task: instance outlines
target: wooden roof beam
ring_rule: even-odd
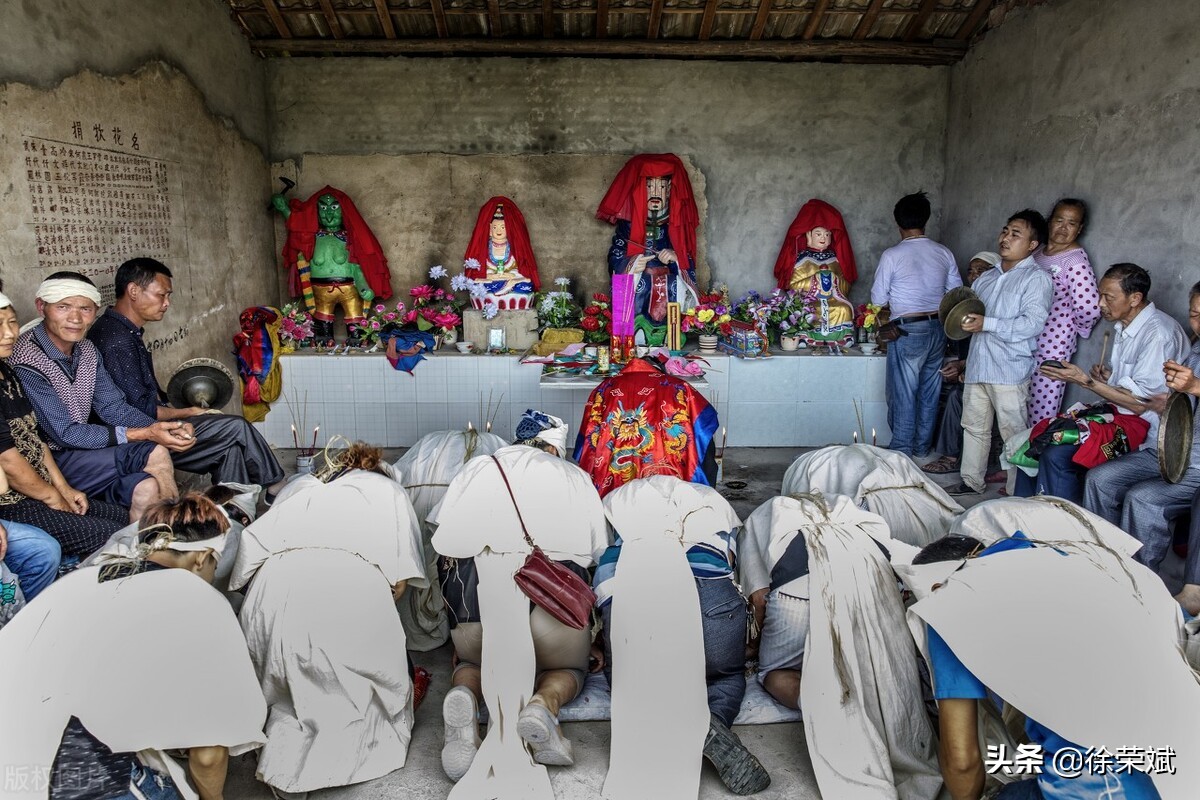
[[[703,41],[709,39],[714,26],[716,9],[718,4],[718,0],[706,0],[705,4],[698,38]]]
[[[292,38],[292,34],[274,0],[263,0],[263,4],[270,19],[279,34],[281,38],[288,39]]]
[[[910,42],[915,41],[920,34],[923,28],[925,23],[936,7],[938,0],[922,0],[919,10],[916,16],[910,20],[903,36],[904,42]]]
[[[665,0],[653,0],[651,10],[648,26],[647,39],[654,40],[659,38],[659,36]]]
[[[499,5],[499,0],[487,0],[490,36],[497,37],[502,36],[501,25],[501,19]]]
[[[751,31],[750,36],[750,41],[756,41],[761,39],[769,16],[771,12],[772,0],[759,0],[759,5]]]
[[[962,41],[968,40],[977,30],[993,4],[993,0],[975,0],[975,5],[969,15],[960,27],[955,35],[955,39]]]
[[[884,0],[871,0],[869,7],[863,14],[852,35],[852,40],[862,40],[869,34],[875,23],[882,8]]]
[[[319,0],[321,9],[334,38],[339,40],[344,38],[344,32],[330,1],[331,0]]]
[[[542,8],[543,38],[553,38],[555,34],[554,9],[553,0],[543,0]]]
[[[805,27],[802,34],[803,40],[811,40],[819,30],[828,9],[829,0],[816,0]]]
[[[374,0],[375,5],[379,21],[384,34],[386,38],[391,39],[396,38],[396,34],[395,29],[386,0]]]
[[[446,19],[446,15],[442,0],[430,0],[431,4],[431,8],[434,18],[436,31],[439,38],[444,39],[448,37],[448,31]]]
[[[701,42],[696,40],[594,39],[532,39],[471,37],[448,39],[348,39],[336,42],[328,39],[252,39],[251,48],[266,54],[289,53],[356,55],[366,53],[416,55],[426,54],[580,56],[628,56],[722,58],[861,59],[892,63],[950,64],[959,61],[968,49],[966,43],[949,40],[909,43],[892,40],[872,40],[857,42],[837,39],[795,40],[776,39],[749,41],[720,39]]]
[[[596,16],[594,36],[597,39],[606,39],[608,35],[608,18],[609,4],[608,0],[597,0],[596,9]]]

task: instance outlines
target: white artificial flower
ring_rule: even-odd
[[[440,279],[448,276],[448,274],[445,268],[441,265],[437,265],[429,269],[429,277],[432,279]]]
[[[486,287],[482,282],[472,281],[467,288],[469,293],[472,298],[481,299],[487,295],[487,291]]]
[[[569,286],[570,280],[563,276],[559,277],[555,278],[554,283],[559,286],[564,287]]]
[[[546,295],[541,304],[540,310],[546,314],[550,313],[554,308],[555,303],[554,298],[555,293],[550,293]]]
[[[464,262],[464,267],[468,269],[476,269],[480,267],[480,263],[477,259],[473,258],[467,258]]]
[[[482,313],[484,318],[490,320],[496,317],[499,309],[496,303],[492,302],[485,303]]]
[[[468,291],[471,284],[475,282],[464,275],[460,274],[454,276],[451,280],[451,289],[454,291]]]

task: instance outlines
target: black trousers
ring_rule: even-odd
[[[186,422],[193,425],[198,442],[186,452],[172,454],[172,462],[177,469],[210,476],[213,483],[232,482],[268,486],[283,479],[284,471],[266,442],[250,423],[240,416],[217,414],[206,414],[186,418]]]

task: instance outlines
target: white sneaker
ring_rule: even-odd
[[[529,702],[519,714],[517,725],[517,733],[531,748],[535,762],[545,765],[568,766],[573,765],[573,748],[571,742],[562,735],[557,721],[547,708],[539,703]]]
[[[478,728],[477,716],[478,710],[476,699],[470,690],[464,686],[457,686],[450,689],[443,702],[444,743],[441,755],[443,769],[448,777],[456,783],[468,771],[481,744]]]

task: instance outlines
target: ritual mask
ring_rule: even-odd
[[[317,209],[318,220],[322,228],[328,230],[341,230],[343,217],[340,201],[333,195],[327,194],[318,198]]]
[[[829,229],[818,226],[809,231],[806,235],[806,239],[808,248],[819,252],[828,249],[832,241],[832,233]]]
[[[662,215],[667,211],[669,202],[671,181],[670,175],[660,177],[650,177],[646,179],[647,205],[647,211],[654,216]]]

